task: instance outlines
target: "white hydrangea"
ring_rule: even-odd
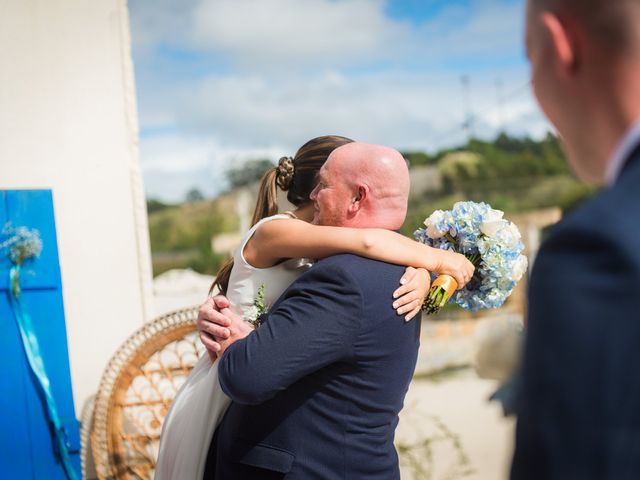
[[[514,263],[513,268],[511,273],[513,278],[516,282],[520,280],[526,271],[528,267],[528,259],[524,255],[520,255]]]
[[[447,232],[447,230],[440,230],[439,225],[443,223],[444,217],[444,212],[441,210],[436,210],[425,220],[424,224],[426,227],[426,232],[429,237],[433,239],[438,239],[443,237]]]
[[[495,236],[502,228],[506,227],[509,222],[503,219],[504,212],[499,210],[491,209],[484,215],[482,224],[480,227],[480,231],[485,235],[489,237]]]

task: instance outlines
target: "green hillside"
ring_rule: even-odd
[[[174,268],[191,268],[202,273],[214,274],[224,258],[211,251],[211,239],[215,234],[234,231],[238,228],[238,220],[237,215],[230,213],[235,211],[231,198],[226,195],[214,200],[206,200],[176,205],[168,205],[152,200],[148,200],[149,226],[154,276]]]

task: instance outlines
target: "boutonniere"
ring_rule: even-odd
[[[265,304],[265,291],[266,287],[263,282],[259,288],[256,298],[254,299],[254,303],[247,313],[246,316],[247,321],[252,324],[254,328],[258,328],[262,324],[263,320],[263,315],[267,314],[268,308]]]

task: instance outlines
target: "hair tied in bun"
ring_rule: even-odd
[[[276,180],[278,185],[283,191],[287,191],[291,186],[293,178],[294,172],[294,167],[293,158],[287,156],[280,158],[278,165],[276,168],[277,172],[277,178]]]

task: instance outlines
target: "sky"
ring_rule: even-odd
[[[147,196],[169,202],[183,201],[187,191],[195,187],[210,198],[227,189],[225,172],[251,159],[293,156],[298,147],[316,135],[337,134],[365,142],[385,144],[401,150],[434,151],[463,144],[469,135],[492,140],[500,131],[539,138],[551,130],[536,104],[529,85],[529,70],[524,53],[524,0],[153,0],[129,0],[140,129],[140,156]],[[469,130],[464,128],[466,118],[472,118]]]

